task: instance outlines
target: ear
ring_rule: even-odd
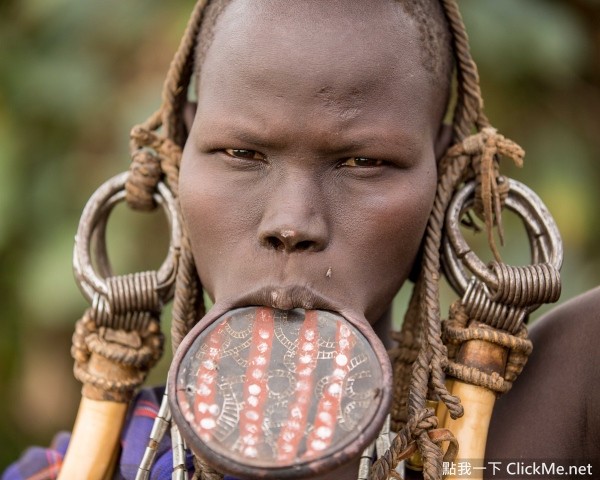
[[[193,102],[187,101],[183,108],[183,118],[184,122],[187,132],[190,132],[195,116],[197,108],[197,103]]]
[[[438,163],[442,159],[447,149],[452,145],[453,135],[452,126],[442,122],[442,123],[438,131],[434,146],[435,157]]]

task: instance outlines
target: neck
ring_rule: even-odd
[[[373,328],[375,332],[382,342],[384,346],[388,349],[393,346],[393,342],[391,338],[390,333],[392,329],[392,307],[391,304],[379,320],[373,324]]]

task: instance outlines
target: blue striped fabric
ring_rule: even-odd
[[[115,480],[134,480],[137,470],[142,458],[154,420],[157,414],[164,389],[165,388],[143,389],[136,397],[129,412],[127,421],[121,437],[122,451],[119,468],[114,477]],[[2,476],[2,480],[51,480],[57,478],[68,444],[70,436],[67,432],[60,432],[54,439],[49,448],[34,447],[27,449],[18,461],[8,467]],[[166,435],[159,445],[156,461],[151,472],[151,480],[170,480],[172,471],[172,457],[170,436]],[[188,455],[186,459],[186,465],[191,476],[193,472],[192,456]],[[225,476],[225,480],[237,480],[229,476]]]

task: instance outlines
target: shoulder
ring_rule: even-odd
[[[589,333],[600,333],[600,286],[568,301],[562,305],[554,309],[534,323],[530,333],[535,348],[544,348],[544,344],[554,342],[557,336],[565,336],[563,340],[576,341],[581,345],[597,344],[598,337],[591,339]]]
[[[566,459],[598,457],[597,446],[600,442],[600,383],[598,379],[598,361],[600,357],[600,288],[596,288],[567,302],[551,311],[536,322],[530,331],[534,349],[522,374],[516,381],[511,391],[497,401],[490,427],[487,454],[488,458],[561,458]]]
[[[534,348],[526,368],[529,372],[525,373],[525,378],[532,380],[530,374],[541,375],[542,370],[546,371],[546,383],[555,378],[568,380],[567,385],[572,385],[577,381],[584,382],[586,376],[593,374],[598,370],[594,360],[600,359],[600,287],[589,291],[566,302],[562,305],[552,310],[534,323],[530,330],[530,335]],[[568,366],[577,367],[577,372],[568,372]]]

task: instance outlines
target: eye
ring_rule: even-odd
[[[363,157],[350,157],[341,163],[340,166],[351,167],[376,167],[384,165],[386,162],[382,160]]]
[[[265,160],[265,156],[261,153],[253,150],[243,149],[234,149],[230,148],[223,151],[229,156],[235,158],[247,160],[255,160],[260,161]]]

